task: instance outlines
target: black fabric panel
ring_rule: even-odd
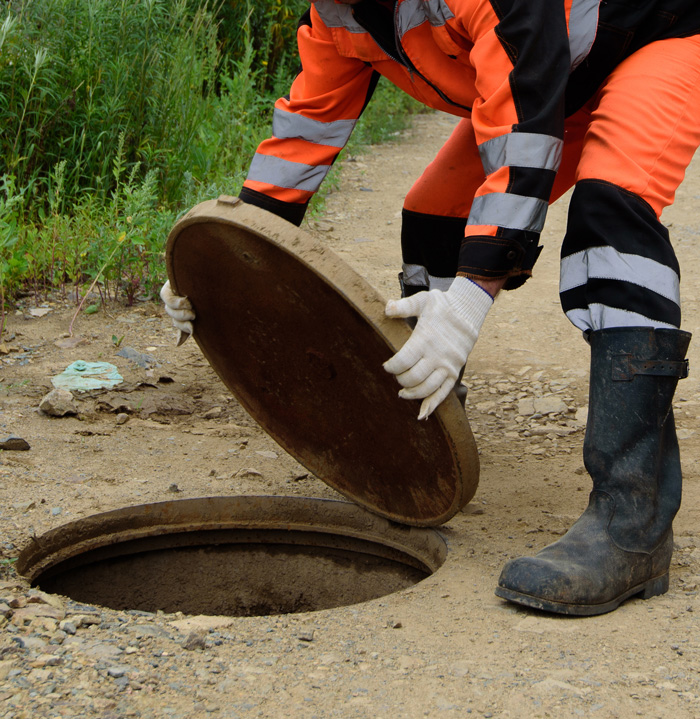
[[[559,138],[563,138],[564,98],[570,67],[570,57],[564,3],[539,0],[491,0],[491,4],[499,19],[495,32],[514,66],[511,76],[511,88],[519,121],[514,130],[519,132],[542,133]]]
[[[312,27],[311,16],[311,6],[303,13],[299,19],[298,23],[297,28],[298,29],[304,26]]]
[[[464,236],[466,218],[435,215],[420,213],[404,209],[402,213],[401,244],[403,264],[413,264],[425,267],[430,275],[437,277],[452,277],[456,275],[460,249]]]
[[[301,226],[308,204],[309,203],[288,203],[268,196],[255,190],[249,188],[243,187],[239,194],[239,198],[243,201],[273,213],[278,216],[297,226]]]
[[[577,111],[598,89],[613,69],[624,59],[640,48],[657,40],[693,35],[700,32],[700,2],[696,0],[638,0],[634,2],[627,0],[608,0],[600,5],[597,35],[589,55],[572,73],[566,91],[566,110],[567,117]]]
[[[668,230],[657,218],[651,207],[638,196],[625,190],[614,184],[599,180],[585,180],[577,183],[570,202],[566,234],[562,246],[561,256],[565,257],[591,247],[610,246],[622,253],[635,254],[658,262],[671,268],[680,276],[680,268],[669,238]]]
[[[496,236],[470,236],[465,238],[459,256],[459,272],[490,279],[509,277],[503,289],[514,289],[522,285],[530,275],[542,248],[538,246],[539,233],[500,228]]]
[[[548,202],[550,198],[553,185],[556,176],[556,172],[548,170],[511,166],[508,192],[513,194],[536,198]]]
[[[394,10],[393,3],[389,5],[372,0],[363,0],[352,7],[353,18],[368,32],[383,51],[397,62],[401,62],[401,55],[397,47],[394,20]]]
[[[561,303],[564,313],[573,309],[586,309],[591,304],[600,304],[637,313],[657,321],[679,326],[681,322],[681,309],[676,303],[650,290],[635,284],[618,280],[596,279],[589,279],[586,284],[566,291],[560,294]]]

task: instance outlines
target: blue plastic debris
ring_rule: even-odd
[[[86,391],[104,388],[111,388],[123,382],[123,378],[119,373],[116,366],[105,362],[87,362],[79,360],[74,362],[58,375],[54,376],[51,380],[54,387],[71,391]]]

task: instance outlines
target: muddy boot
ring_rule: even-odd
[[[591,361],[589,413],[583,451],[585,465],[594,482],[587,509],[566,535],[531,558],[518,558],[505,564],[495,594],[510,601],[546,611],[572,615],[596,615],[616,609],[625,599],[639,594],[645,599],[667,592],[673,542],[672,521],[681,503],[681,472],[679,451],[671,405],[678,379],[687,376],[686,352],[691,334],[677,330],[630,327],[600,330],[590,333]]]

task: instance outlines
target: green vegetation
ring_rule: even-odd
[[[268,134],[273,100],[285,93],[297,67],[294,38],[298,17],[309,7],[306,0],[8,0],[0,14],[0,209],[0,333],[6,309],[20,294],[30,292],[41,298],[46,292],[60,290],[82,304],[88,290],[98,290],[103,299],[132,303],[139,297],[152,296],[164,279],[163,244],[177,215],[205,198],[238,193],[256,145]],[[357,131],[350,151],[359,152],[359,145],[382,141],[401,128],[418,104],[382,82]]]

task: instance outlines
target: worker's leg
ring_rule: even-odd
[[[681,502],[680,458],[671,405],[677,381],[688,371],[684,359],[691,335],[680,331],[679,270],[667,233],[659,219],[663,208],[671,203],[700,139],[700,38],[657,42],[635,53],[612,73],[598,95],[584,142],[562,255],[561,302],[572,323],[590,333],[591,371],[588,424],[584,444],[584,463],[594,482],[587,510],[565,536],[533,557],[509,561],[500,576],[497,594],[512,601],[561,614],[598,614],[614,609],[628,597],[640,594],[645,598],[666,592],[673,544],[672,522]]]
[[[464,230],[474,194],[485,178],[470,119],[461,119],[451,136],[406,196],[403,209],[402,224],[403,286],[407,295],[425,289],[447,289],[456,274],[459,250],[464,236]]]

